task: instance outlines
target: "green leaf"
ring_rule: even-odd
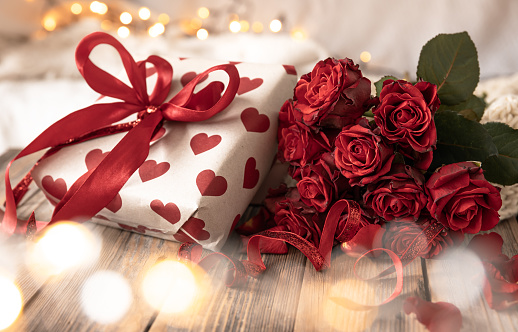
[[[455,112],[447,110],[435,113],[435,123],[437,130],[438,141],[437,142],[437,148],[434,152],[434,156],[432,164],[429,169],[435,169],[445,164],[449,164],[464,161],[485,161],[490,155],[495,155],[499,152],[492,140],[491,136],[486,130],[483,125],[477,122],[468,120]]]
[[[482,166],[486,179],[491,182],[503,185],[510,185],[518,183],[518,130],[514,129],[503,123],[491,122],[483,125],[492,138],[494,143],[498,150],[498,155],[489,156],[482,164]]]
[[[478,97],[472,94],[466,101],[456,105],[450,106],[452,105],[441,105],[440,110],[450,110],[458,113],[462,115],[469,120],[473,120],[479,122],[481,119],[483,114],[486,107],[486,104],[483,98]]]
[[[451,105],[455,105],[465,101],[471,96],[479,80],[479,66],[476,47],[467,32],[452,34],[439,34],[425,44],[421,51],[417,71],[417,77],[436,85],[438,89],[438,95],[442,104]]]
[[[376,88],[376,96],[379,97],[383,86],[383,83],[387,80],[391,79],[392,80],[398,80],[396,77],[392,76],[383,76],[381,79],[374,83],[374,84]]]

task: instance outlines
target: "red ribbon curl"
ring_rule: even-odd
[[[109,203],[148,156],[150,142],[154,134],[160,127],[164,120],[189,122],[206,120],[223,110],[233,101],[239,86],[239,74],[234,65],[227,64],[215,66],[199,74],[171,99],[165,102],[170,90],[173,74],[173,67],[164,59],[157,56],[150,56],[145,61],[136,62],[127,50],[113,37],[103,32],[95,32],[85,37],[79,44],[76,50],[76,64],[82,76],[91,88],[102,95],[122,100],[118,102],[95,104],[72,113],[53,124],[37,137],[10,162],[5,172],[6,199],[4,216],[2,222],[2,231],[9,235],[18,232],[26,233],[28,221],[17,220],[16,206],[31,180],[30,175],[26,176],[22,185],[16,187],[16,195],[11,187],[9,169],[14,161],[43,149],[59,147],[91,138],[107,135],[119,131],[129,131],[101,162],[97,167],[88,171],[75,182],[55,208],[50,222],[35,221],[38,229],[61,220],[71,220],[82,222],[90,219]],[[95,65],[89,58],[92,50],[101,43],[114,47],[119,54],[131,85],[127,85]],[[223,95],[224,85],[220,82],[212,82],[195,94],[194,88],[210,73],[219,70],[226,72],[229,77],[229,83]],[[137,114],[138,119],[128,128],[120,129],[115,124],[133,114]],[[152,92],[148,96],[146,79],[148,72],[156,72],[157,80]],[[151,69],[146,69],[146,64],[152,65]]]

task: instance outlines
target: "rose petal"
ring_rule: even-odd
[[[462,316],[460,310],[453,304],[445,302],[437,302],[435,303],[423,300],[417,297],[409,297],[403,302],[403,307],[406,314],[415,313],[417,320],[425,326],[430,332],[455,332],[460,331],[462,324]]]
[[[502,254],[503,239],[498,233],[492,232],[488,234],[478,234],[473,237],[467,247],[467,248],[471,250],[476,254],[483,260],[491,260],[492,258]]]

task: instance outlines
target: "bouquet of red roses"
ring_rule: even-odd
[[[499,190],[488,181],[505,185],[518,182],[517,156],[507,143],[518,143],[518,133],[504,124],[497,123],[479,124],[485,105],[484,100],[472,95],[480,77],[476,49],[467,32],[450,35],[439,35],[427,43],[422,49],[417,72],[417,83],[388,76],[375,83],[376,96],[371,96],[371,83],[350,59],[328,59],[318,62],[311,72],[302,76],[295,87],[293,98],[286,101],[280,110],[278,137],[279,143],[278,160],[290,163],[289,173],[296,182],[294,188],[285,186],[271,191],[261,215],[262,224],[252,220],[241,227],[241,231],[252,233],[265,229],[293,232],[318,248],[329,212],[336,203],[343,200],[354,201],[360,208],[359,226],[353,239],[345,230],[347,215],[340,215],[334,235],[334,243],[342,243],[343,251],[359,254],[370,248],[382,247],[410,260],[418,256],[428,258],[438,255],[445,248],[462,242],[465,233],[473,234],[493,228],[499,221],[498,211],[502,205]],[[284,250],[263,244],[263,252],[280,252]]]

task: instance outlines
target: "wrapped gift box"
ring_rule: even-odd
[[[291,94],[296,81],[296,74],[292,66],[234,63],[240,74],[240,85],[236,97],[228,107],[208,120],[200,122],[165,122],[151,144],[149,155],[146,160],[127,182],[113,201],[92,218],[94,222],[137,232],[169,240],[198,242],[208,249],[219,250],[247,207],[271,167],[276,151],[277,115],[282,104]],[[120,133],[90,140],[76,145],[65,147],[39,163],[32,172],[34,180],[54,206],[76,180],[99,163],[102,159],[126,134]],[[197,74],[222,62],[193,59],[167,59],[173,67],[174,73],[169,99]],[[222,73],[213,71],[197,90],[216,80],[226,83],[229,77]]]

